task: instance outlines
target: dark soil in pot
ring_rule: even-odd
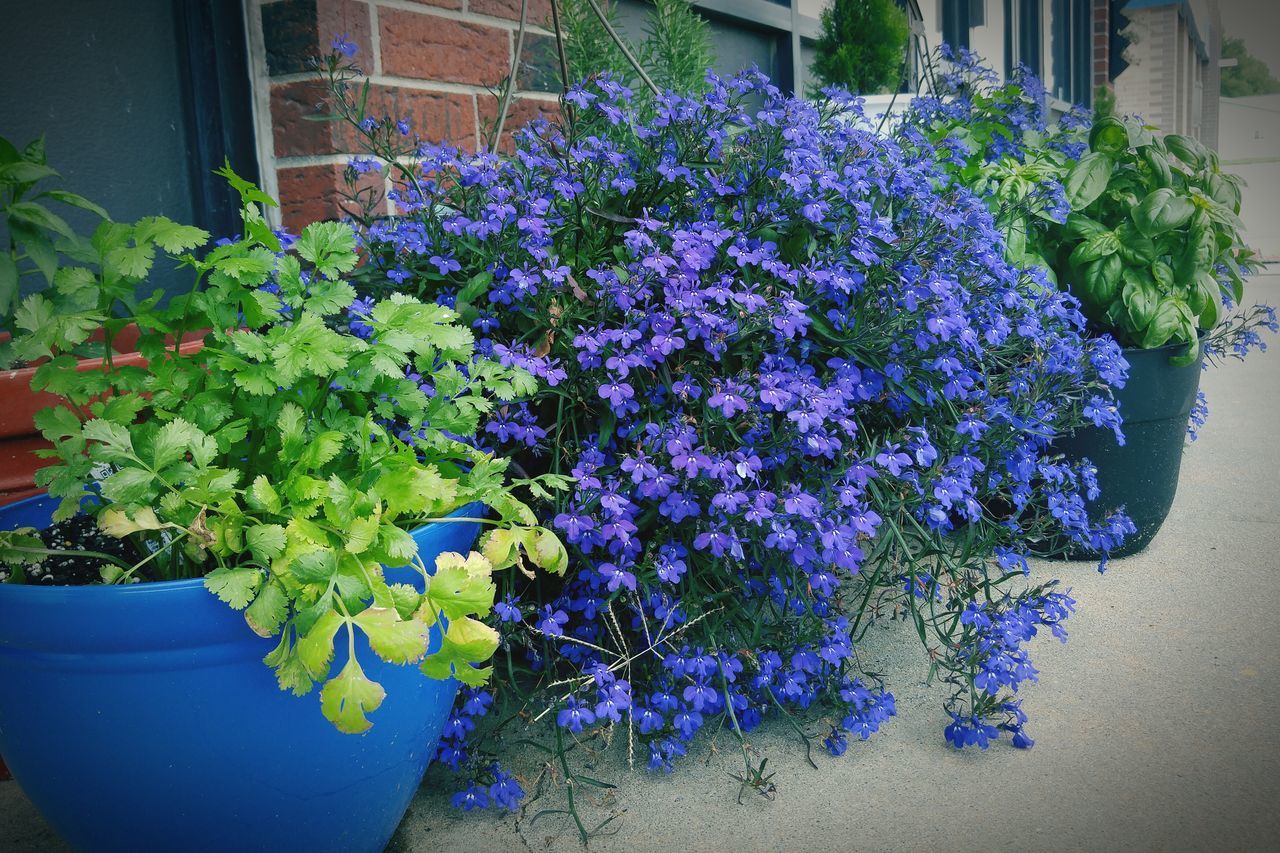
[[[40,562],[17,567],[0,564],[0,582],[6,582],[14,571],[21,571],[27,584],[55,586],[90,585],[103,582],[100,571],[107,562],[99,558],[80,554],[49,555]],[[109,536],[98,529],[93,519],[86,515],[77,515],[67,520],[57,522],[38,533],[45,545],[51,549],[74,551],[90,550],[112,555],[131,565],[139,560],[127,541]],[[134,583],[148,578],[134,578]]]

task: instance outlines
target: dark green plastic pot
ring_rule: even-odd
[[[1130,365],[1128,382],[1116,395],[1123,421],[1124,446],[1117,445],[1113,431],[1089,426],[1055,443],[1071,461],[1090,460],[1097,466],[1100,497],[1089,505],[1090,517],[1096,522],[1122,507],[1138,529],[1110,556],[1125,557],[1141,552],[1153,540],[1166,518],[1175,499],[1189,416],[1199,389],[1203,355],[1189,366],[1172,366],[1169,358],[1186,353],[1186,344],[1153,349],[1126,348],[1123,353]],[[1096,559],[1096,555],[1073,551],[1069,556],[1075,559]]]

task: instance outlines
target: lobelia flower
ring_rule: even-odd
[[[633,724],[655,770],[670,771],[698,730],[732,717],[745,732],[772,716],[820,709],[838,723],[824,743],[834,756],[874,733],[897,712],[891,692],[857,671],[856,639],[872,614],[849,605],[865,598],[919,617],[931,644],[948,650],[939,663],[959,686],[949,708],[948,742],[983,748],[1003,731],[1024,745],[1023,728],[996,728],[1012,693],[1035,678],[1025,647],[1041,628],[1058,632],[1071,609],[1049,583],[996,584],[1028,569],[1029,544],[1056,535],[1106,550],[1126,534],[1124,516],[1089,523],[1090,473],[1055,463],[1051,439],[1097,418],[1110,427],[1110,389],[1123,385],[1126,366],[1114,341],[1087,338],[1076,302],[1007,260],[988,205],[951,179],[943,161],[964,155],[949,142],[933,143],[917,123],[877,136],[846,95],[821,105],[787,97],[750,71],[731,79],[709,74],[705,93],[662,96],[643,109],[607,76],[570,88],[573,128],[539,122],[519,131],[509,160],[425,144],[414,157],[427,181],[405,193],[411,214],[365,227],[374,271],[411,270],[417,290],[468,311],[481,349],[546,379],[553,390],[485,414],[484,439],[528,464],[572,474],[571,494],[545,511],[571,548],[564,588],[535,588],[508,579],[496,611],[511,651],[549,682],[583,686],[540,691],[562,730]],[[1043,106],[1028,102],[1008,118],[1029,127],[1043,121]],[[960,114],[952,101],[923,98],[921,114]],[[626,692],[599,674],[629,660]],[[972,554],[947,562],[965,535],[978,544]],[[1060,208],[1060,186],[1038,191]]]

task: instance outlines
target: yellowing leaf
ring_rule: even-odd
[[[379,684],[368,679],[353,658],[343,668],[340,674],[327,682],[321,690],[321,705],[323,714],[341,731],[348,733],[361,733],[372,727],[365,714],[378,708],[385,697],[385,692]]]
[[[503,569],[513,564],[518,556],[518,536],[515,530],[508,528],[497,528],[487,534],[482,547],[483,555],[492,565],[496,569]]]
[[[143,530],[157,530],[173,526],[159,520],[154,511],[149,507],[144,507],[134,510],[131,517],[125,510],[117,507],[111,507],[99,514],[97,521],[99,529],[108,535],[118,538]]]
[[[490,626],[469,617],[464,617],[451,620],[445,636],[453,646],[459,656],[471,663],[479,663],[489,659],[497,649],[499,642],[498,632]]]
[[[535,536],[533,549],[529,553],[534,563],[545,570],[557,574],[563,574],[568,564],[568,557],[565,547],[553,531],[543,528],[539,528]]]
[[[329,610],[318,618],[306,635],[299,638],[296,647],[296,654],[310,676],[314,679],[318,680],[327,676],[334,649],[334,636],[345,620],[335,610]]]
[[[385,661],[402,664],[419,661],[426,653],[429,634],[428,626],[416,619],[402,620],[396,610],[379,607],[369,607],[354,616],[354,621],[365,633],[374,652]]]
[[[266,584],[245,612],[245,619],[250,628],[261,637],[268,637],[275,635],[288,615],[289,601],[283,588],[278,582],[273,581]]]
[[[481,564],[473,561],[463,561],[460,554],[443,554],[437,561],[437,571],[430,579],[427,589],[427,598],[450,620],[466,616],[487,613],[492,607],[497,589],[488,574],[488,562],[480,558],[486,568],[482,573],[479,568]]]

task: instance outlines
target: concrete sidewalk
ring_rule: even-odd
[[[1280,446],[1280,340],[1271,351],[1205,374],[1211,420],[1186,453],[1177,501],[1164,530],[1145,553],[1113,564],[1104,577],[1085,563],[1039,564],[1037,574],[1060,577],[1080,602],[1065,647],[1045,635],[1031,649],[1041,680],[1027,689],[1025,705],[1037,746],[1026,753],[1000,743],[986,752],[957,753],[943,745],[942,690],[921,684],[927,667],[916,637],[890,629],[874,632],[863,650],[873,669],[883,671],[898,701],[899,716],[868,743],[853,743],[842,759],[814,753],[819,770],[809,767],[795,735],[777,724],[751,741],[776,772],[777,797],[771,802],[749,791],[738,805],[739,785],[726,775],[743,769],[733,738],[722,736],[709,760],[703,749],[668,777],[624,770],[622,749],[612,749],[585,772],[620,786],[613,792],[587,791],[597,803],[582,810],[588,826],[622,813],[590,847],[602,851],[920,850],[1280,850]],[[391,845],[398,851],[578,850],[576,834],[562,815],[534,816],[561,806],[559,791],[549,792],[518,816],[465,815],[448,807],[439,772],[433,770]],[[0,783],[0,851],[64,850],[13,782]],[[1272,276],[1254,285],[1251,297],[1276,304],[1280,289]]]

